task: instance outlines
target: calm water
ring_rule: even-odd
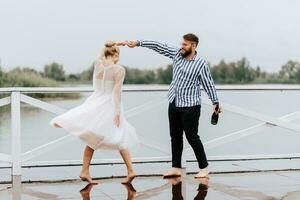
[[[168,104],[166,100],[167,92],[125,92],[123,96],[124,106],[126,111],[132,110],[137,106],[143,105],[150,106],[155,102],[161,102],[161,104],[129,117],[128,120],[136,127],[137,133],[141,138],[145,138],[151,145],[156,145],[151,142],[157,142],[165,146],[166,150],[169,150],[169,137],[167,111]],[[218,147],[207,151],[208,156],[227,155],[258,154],[289,153],[295,153],[300,152],[299,147],[300,134],[281,128],[272,128],[256,134]],[[295,111],[300,110],[299,99],[300,101],[300,93],[296,91],[218,91],[221,101],[265,114],[274,117],[279,117]],[[64,136],[69,133],[63,130],[52,127],[47,123],[56,115],[22,103],[21,117],[22,153],[49,142],[60,137]],[[211,107],[202,104],[199,132],[200,136],[204,142],[259,123],[261,122],[226,110],[221,114],[218,126],[212,126],[210,123]],[[70,140],[62,146],[56,147],[50,151],[33,159],[33,161],[40,160],[64,160],[81,159],[82,151],[84,145],[76,138],[70,136]],[[10,130],[10,110],[0,113],[0,153],[10,153],[11,144]],[[82,103],[90,93],[84,93],[80,99],[68,100],[46,100],[50,103],[57,105],[66,109],[70,109]],[[158,151],[142,145],[140,149],[132,152],[133,156],[159,156],[164,154]],[[117,152],[112,152],[106,151],[105,153],[101,152],[95,154],[95,158],[109,158],[118,156]],[[294,123],[300,124],[300,120],[295,120]],[[203,92],[202,96],[207,96]]]

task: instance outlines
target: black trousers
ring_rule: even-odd
[[[181,168],[181,160],[183,148],[183,130],[185,133],[186,137],[194,152],[197,159],[198,163],[200,169],[204,168],[208,166],[208,164],[206,156],[203,145],[199,137],[198,133],[198,129],[199,121],[201,110],[201,105],[199,105],[188,107],[175,107],[175,100],[171,103],[169,103],[168,112],[171,141],[172,157],[172,167]]]

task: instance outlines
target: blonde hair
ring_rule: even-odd
[[[120,51],[119,47],[118,47],[116,42],[112,41],[109,41],[105,43],[104,53],[103,51],[103,53],[105,57],[112,56],[113,56],[120,53]]]
[[[109,56],[113,56],[120,53],[120,51],[117,43],[113,41],[110,41],[106,42],[104,46],[105,46],[96,59],[95,64],[95,66],[99,67],[100,69],[107,64],[107,59],[105,59]]]

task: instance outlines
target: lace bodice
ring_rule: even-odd
[[[114,65],[106,66],[102,66],[100,67],[97,65],[94,66],[95,68],[93,76],[93,85],[95,92],[97,92],[109,95],[111,94],[113,97],[116,115],[120,113],[121,100],[121,96],[123,83],[125,76],[125,68],[119,65],[115,64]]]

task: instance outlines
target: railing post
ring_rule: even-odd
[[[12,133],[11,140],[11,146],[12,166],[12,173],[11,171],[12,178],[12,182],[13,186],[18,186],[21,180],[21,141],[20,120],[20,108],[21,110],[20,103],[20,91],[12,91],[11,94],[11,129]]]

